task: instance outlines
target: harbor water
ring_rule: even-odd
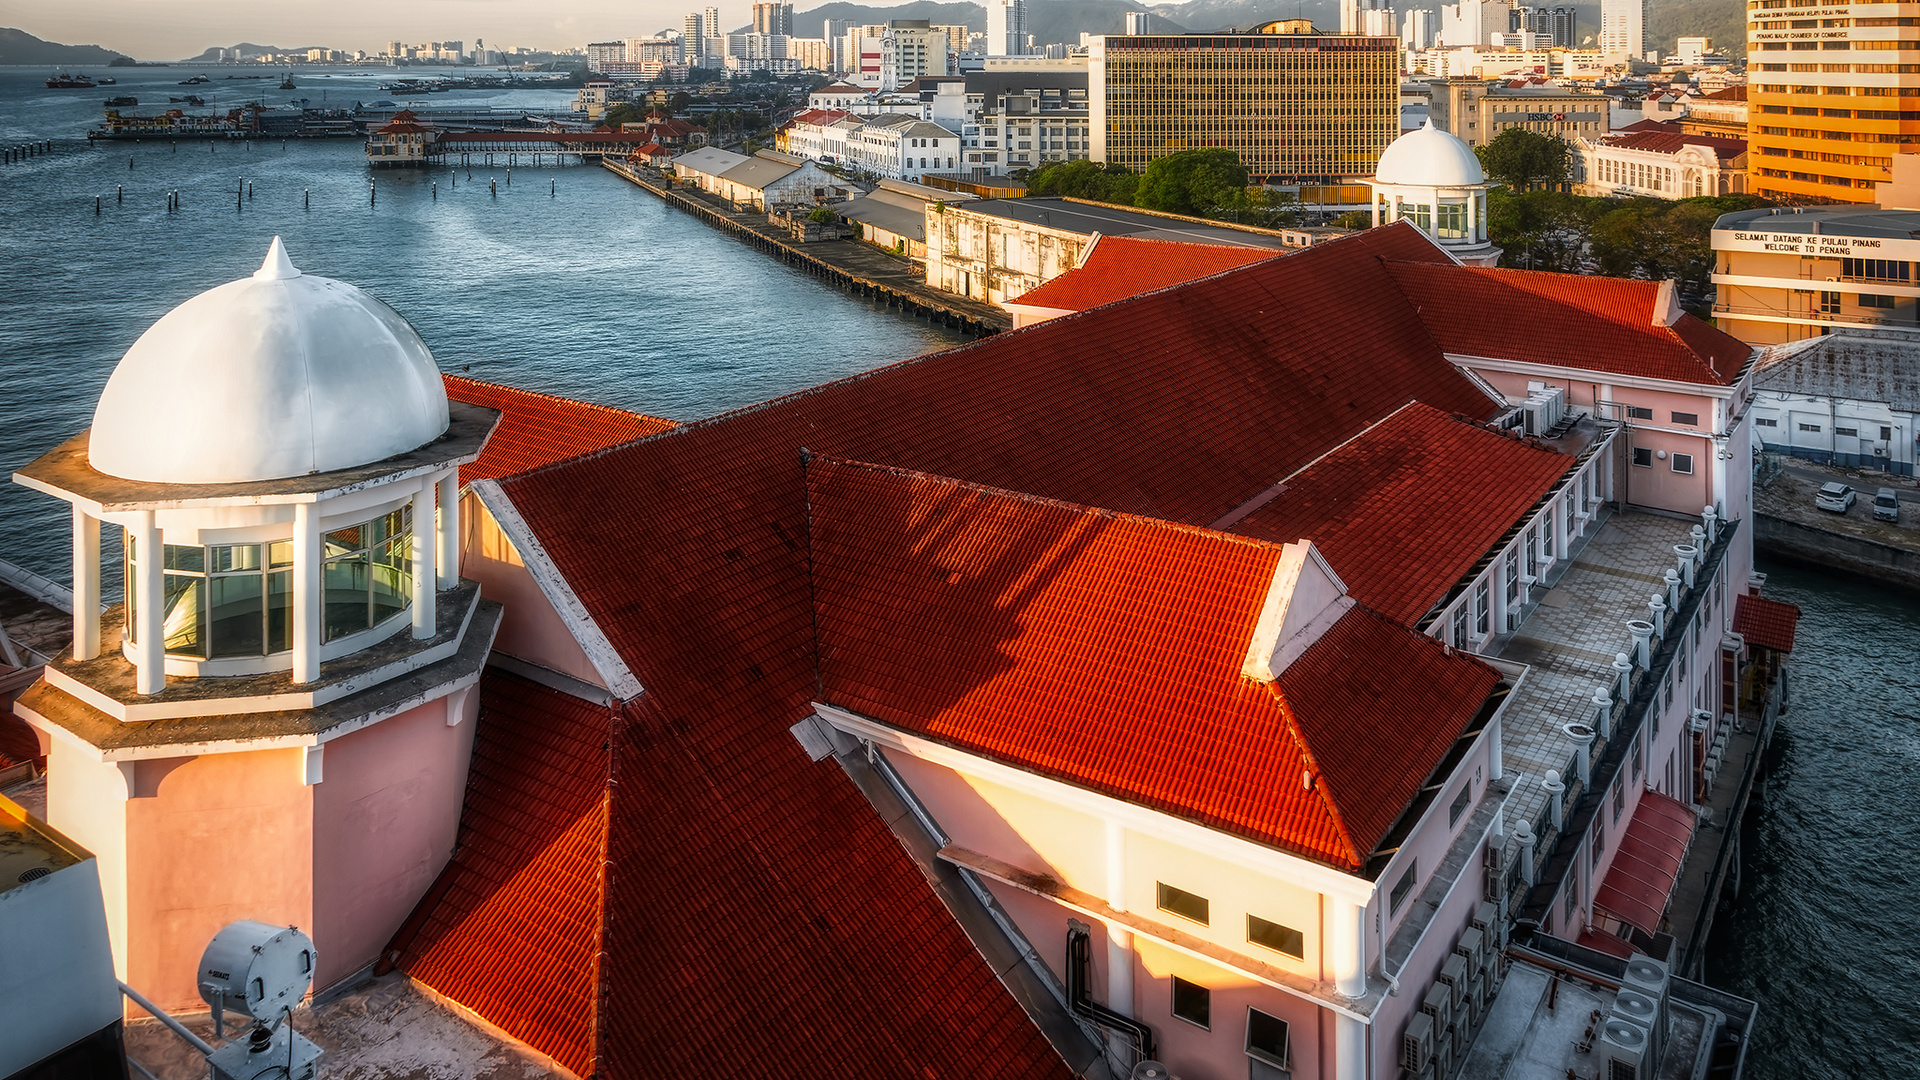
[[[210,84],[178,87],[196,68],[114,69],[119,85],[90,90],[45,90],[46,70],[0,67],[0,147],[53,139],[53,151],[0,169],[0,463],[8,472],[84,428],[111,367],[147,326],[191,295],[252,272],[277,234],[303,269],[353,282],[392,304],[418,328],[446,371],[685,420],[705,416],[959,342],[950,332],[848,296],[719,234],[598,168],[488,168],[371,172],[356,141],[85,143],[106,97],[137,96],[141,114],[168,108],[167,96],[202,95],[210,108],[299,97],[330,106],[381,99],[390,71],[298,71],[299,91],[278,91],[278,80],[224,80],[235,68],[210,68]],[[1803,607],[1790,710],[1780,727],[1764,797],[1748,826],[1741,896],[1717,921],[1708,981],[1762,1004],[1747,1076],[1760,1080],[1812,1077],[1920,1077],[1920,894],[1908,882],[1920,851],[1920,605],[1906,597],[1801,570],[1771,566],[1770,594]],[[69,527],[64,503],[0,483],[0,556],[65,581]],[[512,90],[439,93],[421,105],[564,109],[571,91]],[[221,422],[205,414],[176,418],[183,425]]]

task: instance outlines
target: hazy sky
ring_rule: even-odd
[[[577,0],[556,4],[527,3],[522,0],[404,0],[398,3],[369,0],[203,0],[190,4],[152,0],[0,0],[0,26],[14,26],[44,39],[69,44],[96,44],[143,59],[176,59],[194,55],[211,46],[227,46],[244,41],[288,47],[313,45],[378,52],[391,40],[415,41],[484,39],[491,48],[518,45],[557,49],[618,37],[650,35],[665,27],[682,25],[686,11],[704,7],[709,0]],[[721,4],[723,25],[730,27],[750,22],[751,0],[727,0]],[[815,7],[825,0],[799,1],[797,10]]]

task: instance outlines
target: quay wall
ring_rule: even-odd
[[[1756,549],[1766,555],[1823,569],[1837,570],[1920,593],[1920,550],[1887,544],[1757,512],[1754,516]]]
[[[942,301],[929,289],[924,295],[864,276],[856,270],[841,266],[796,244],[755,229],[679,191],[663,188],[624,163],[606,158],[603,166],[663,200],[668,206],[687,212],[705,223],[855,295],[871,299],[977,337],[985,337],[1012,328],[1011,315],[1002,322],[990,321],[979,314]]]

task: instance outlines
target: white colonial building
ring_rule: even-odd
[[[1674,200],[1698,196],[1745,193],[1747,153],[1745,140],[1671,131],[1639,130],[1578,139],[1574,148],[1574,178],[1580,193],[1598,196],[1647,196]]]
[[[1807,338],[1762,349],[1756,368],[1753,412],[1756,436],[1771,450],[1832,465],[1883,469],[1904,476],[1914,476],[1920,421],[1920,343],[1908,337],[1863,330]]]
[[[1422,127],[1399,136],[1382,154],[1373,180],[1372,223],[1375,227],[1405,219],[1420,228],[1457,259],[1470,266],[1495,266],[1502,252],[1488,241],[1486,229],[1486,177],[1475,153],[1464,141],[1428,122]]]

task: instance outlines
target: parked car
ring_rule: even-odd
[[[1874,519],[1897,522],[1899,517],[1898,499],[1895,490],[1891,488],[1878,488],[1873,501],[1873,515]]]
[[[1815,504],[1817,508],[1837,513],[1845,514],[1855,502],[1857,492],[1849,485],[1836,482],[1830,482],[1822,485],[1815,497]]]

